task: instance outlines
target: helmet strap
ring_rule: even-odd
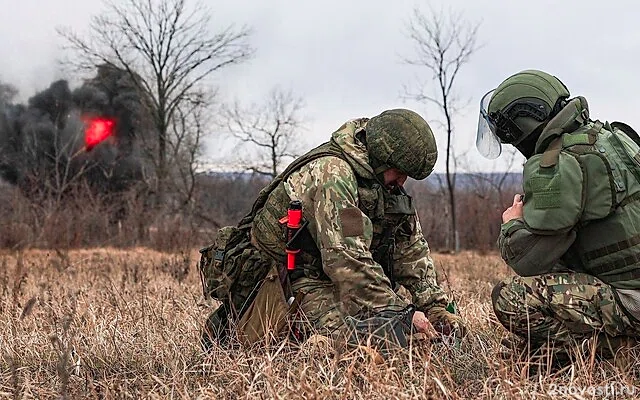
[[[374,172],[375,175],[378,175],[391,168],[387,163],[380,160],[370,154],[369,155],[369,164],[372,168]]]
[[[379,160],[373,156],[369,155],[369,163],[372,168],[374,172],[374,175],[380,184],[384,185],[384,172],[391,168],[388,164]]]

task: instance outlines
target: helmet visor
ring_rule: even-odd
[[[494,159],[498,157],[501,153],[502,148],[501,143],[495,132],[496,132],[496,128],[495,124],[488,115],[488,106],[495,89],[485,94],[482,98],[480,104],[480,109],[476,141],[476,146],[478,150],[485,158]]]

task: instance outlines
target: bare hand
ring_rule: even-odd
[[[434,328],[431,323],[423,312],[419,311],[415,311],[413,317],[412,321],[415,328],[417,332],[423,333],[430,338],[438,336]]]
[[[502,215],[502,219],[503,223],[505,223],[513,219],[522,218],[523,214],[523,206],[522,195],[516,194],[512,205],[504,211]]]

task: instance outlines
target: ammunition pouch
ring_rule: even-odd
[[[410,219],[415,217],[415,210],[411,196],[407,195],[403,188],[399,188],[393,193],[384,193],[384,212],[381,223],[382,230],[379,234],[374,231],[374,238],[372,242],[372,258],[382,267],[385,274],[390,280],[393,288],[395,289],[397,285],[394,277],[393,268],[393,261],[399,237],[403,235],[410,237],[412,229]]]
[[[201,340],[204,349],[209,350],[214,342],[224,346],[229,343],[229,334],[233,331],[241,344],[248,345],[280,338],[288,333],[291,322],[289,317],[296,314],[301,298],[301,294],[296,295],[290,305],[286,300],[283,288],[280,282],[277,269],[274,265],[265,278],[258,282],[250,293],[243,309],[238,313],[239,319],[230,317],[236,314],[230,309],[230,305],[225,301],[208,317]]]
[[[199,251],[201,255],[199,265],[199,270],[203,291],[204,298],[213,298],[221,301],[227,298],[232,285],[240,271],[225,268],[225,256],[228,250],[238,245],[246,235],[243,231],[233,226],[226,226],[218,230],[214,243],[207,247],[203,248]]]

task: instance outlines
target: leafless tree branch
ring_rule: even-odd
[[[264,158],[264,162],[253,161],[252,165],[247,165],[248,169],[256,173],[267,175],[276,176],[285,158],[296,158],[300,153],[301,146],[298,135],[304,127],[305,119],[300,115],[304,107],[303,99],[294,95],[291,90],[285,91],[278,87],[271,90],[264,104],[254,104],[248,107],[242,107],[237,101],[230,106],[223,107],[222,114],[226,130],[235,138],[241,142],[255,147]]]
[[[412,57],[404,57],[403,61],[409,65],[417,67],[424,71],[431,81],[436,81],[436,90],[431,90],[430,85],[423,82],[418,85],[404,86],[404,97],[424,103],[432,103],[443,113],[447,135],[446,154],[446,176],[451,214],[451,243],[456,251],[459,249],[455,203],[455,159],[453,151],[454,116],[458,111],[458,101],[453,89],[460,70],[469,61],[471,56],[478,48],[476,40],[480,24],[469,22],[463,18],[462,13],[437,11],[431,8],[425,12],[416,7],[411,17],[406,25],[407,35],[414,45],[414,51]],[[414,92],[413,87],[418,87]]]

